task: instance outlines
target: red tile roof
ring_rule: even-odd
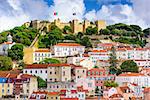
[[[45,91],[35,91],[31,94],[47,94],[49,92]]]
[[[107,50],[93,50],[90,52],[107,52]]]
[[[130,77],[135,76],[146,76],[144,74],[138,73],[124,73],[117,76],[124,76],[122,77],[126,76]]]
[[[124,97],[120,94],[113,94],[113,95],[108,98],[122,98]]]
[[[34,77],[34,76],[27,74],[23,74],[22,73],[21,78],[29,78]]]
[[[0,71],[0,77],[3,78],[7,78],[8,74],[9,73],[7,73]]]
[[[77,98],[60,98],[60,100],[80,100]]]
[[[59,95],[61,93],[57,92],[49,92],[46,94],[51,95]]]
[[[144,88],[144,91],[142,92],[146,93],[150,93],[150,87]]]
[[[82,46],[82,45],[75,43],[59,43],[54,46]]]
[[[28,65],[24,68],[27,69],[45,69],[49,67],[58,67],[67,66],[71,66],[68,64],[30,64],[32,65]]]
[[[35,50],[35,52],[50,52],[50,49],[37,49],[39,50]]]

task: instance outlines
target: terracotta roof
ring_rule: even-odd
[[[54,46],[82,46],[82,45],[75,43],[59,43]]]
[[[9,74],[8,78],[18,78],[16,77],[20,74]]]
[[[49,67],[56,67],[67,66],[71,66],[68,64],[30,64],[32,65],[28,65],[24,68],[27,69],[45,69]]]
[[[117,76],[130,76],[128,77],[132,76],[130,77],[135,76],[146,76],[144,74],[138,73],[124,73]]]
[[[9,73],[7,73],[0,71],[0,77],[3,78],[7,78],[8,74]]]
[[[46,94],[51,95],[59,95],[61,93],[57,92],[49,92]]]
[[[43,68],[44,69],[45,67],[45,70],[48,66],[48,64],[33,64],[25,66],[25,69],[39,69]]]
[[[122,98],[124,97],[120,94],[113,94],[113,95],[108,98]]]
[[[11,42],[4,42],[4,44],[14,44]]]
[[[146,93],[150,93],[150,87],[144,88],[144,91],[142,92]]]
[[[105,69],[101,68],[93,68],[87,71],[97,71],[101,72],[102,71],[107,71]]]
[[[60,98],[60,100],[80,100],[77,98]]]
[[[23,74],[22,73],[21,78],[29,78],[34,77],[34,76],[27,74]]]
[[[45,91],[35,91],[31,94],[47,94],[49,92]]]
[[[93,50],[90,52],[107,52],[107,50]]]
[[[50,52],[50,49],[37,49],[39,50],[35,50],[35,52]]]

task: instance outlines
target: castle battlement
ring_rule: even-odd
[[[78,21],[80,20],[75,19],[67,23],[61,22],[61,21],[60,19],[56,19],[52,22],[46,21],[42,21],[36,20],[29,22],[23,24],[27,27],[28,27],[30,26],[36,29],[42,29],[40,28],[45,29],[46,29],[47,32],[49,32],[51,28],[52,25],[56,25],[57,26],[61,29],[62,29],[66,26],[70,26],[72,29],[74,34],[75,33],[82,32],[86,32],[86,28],[90,26],[93,27],[97,27],[99,32],[100,29],[105,29],[106,27],[106,22],[103,20],[98,20],[94,22],[96,23],[91,23],[90,21],[86,20],[85,20],[82,22]]]

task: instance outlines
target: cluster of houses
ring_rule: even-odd
[[[85,46],[75,43],[59,43],[55,45],[50,49],[46,48],[40,49],[38,48],[30,49],[30,55],[28,55],[24,52],[26,56],[23,61],[32,61],[32,63],[27,64],[22,71],[17,70],[5,71],[0,71],[0,98],[8,98],[10,97],[19,100],[22,98],[32,100],[101,100],[144,100],[149,100],[150,96],[150,48],[144,48],[132,47],[132,46],[119,43],[99,43],[96,48],[93,48],[89,50],[86,50]],[[139,73],[133,73],[129,72],[120,74],[121,75],[110,74],[108,68],[110,65],[110,55],[113,51],[116,56],[118,67],[123,62],[127,60],[133,60],[139,67]],[[52,58],[59,59],[62,63],[52,64],[43,64],[39,63],[46,58]],[[43,79],[47,84],[47,88],[38,88],[37,76]],[[106,81],[112,82],[113,81],[119,85],[116,87],[109,87],[105,85]],[[12,43],[11,36],[8,36],[8,40]]]

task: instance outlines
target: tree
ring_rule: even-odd
[[[116,82],[112,81],[105,81],[104,84],[104,86],[109,87],[118,87],[118,84]]]
[[[38,84],[38,88],[46,88],[47,86],[47,82],[40,77],[37,77]]]
[[[70,26],[65,26],[63,29],[63,31],[65,34],[73,32],[72,31],[72,30]]]
[[[78,32],[77,36],[76,37],[80,39],[85,35],[81,32]]]
[[[12,58],[12,60],[22,60],[24,55],[23,50],[23,45],[21,44],[16,44],[12,46],[11,49],[8,50],[8,56]]]
[[[98,30],[98,28],[96,27],[93,28],[90,26],[86,28],[86,34],[88,35],[97,34]]]
[[[100,68],[98,66],[94,66],[94,68]]]
[[[144,29],[143,32],[145,37],[148,37],[150,34],[150,28],[146,28],[148,29]]]
[[[110,30],[106,28],[107,29],[101,29],[100,31],[100,35],[109,35],[110,34]]]
[[[4,71],[7,70],[11,70],[13,65],[12,62],[11,58],[6,56],[0,56],[0,70]]]
[[[50,64],[55,64],[62,63],[58,60],[53,58],[45,58],[44,60],[39,63]]]
[[[121,65],[120,67],[122,71],[123,72],[138,72],[138,68],[139,69],[136,63],[132,60],[126,60],[128,61],[124,61]]]
[[[88,48],[88,47],[92,47],[91,40],[90,41],[89,37],[86,36],[84,37],[79,41],[81,41],[80,44],[81,44]]]
[[[72,34],[67,34],[64,38],[67,40],[75,40],[76,38],[76,36]]]
[[[111,74],[115,74],[117,71],[117,65],[116,52],[114,45],[111,49],[110,57],[109,61],[110,59],[110,68],[109,69]]]

